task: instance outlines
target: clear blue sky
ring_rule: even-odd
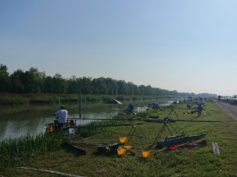
[[[130,81],[138,85],[143,84],[170,90],[199,93],[205,92],[229,95],[237,94],[237,82],[235,78],[237,74],[237,0],[231,0],[113,0],[0,0],[0,63],[6,65],[10,74],[17,69],[27,70],[31,67],[35,67],[49,75],[60,73],[67,79],[74,75],[80,77],[84,76],[93,78],[102,77],[109,77],[120,80]]]

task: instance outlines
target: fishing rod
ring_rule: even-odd
[[[70,127],[73,128],[83,128],[86,127],[84,128],[89,127],[100,127],[98,128],[107,127],[113,127],[128,126],[132,126],[143,125],[143,123],[136,123],[132,124],[114,124],[100,125],[81,125]]]
[[[121,121],[120,120],[122,121],[125,120],[123,121],[128,120],[142,120],[145,118],[140,118],[136,117],[138,118],[67,118],[70,120],[117,120]]]
[[[74,120],[87,120],[108,121],[112,120],[113,121],[142,121],[158,123],[164,123],[181,122],[221,122],[223,121],[211,120],[195,120],[179,119],[175,119],[170,117],[166,117],[162,119],[158,118],[141,118],[137,117],[135,118],[112,118],[114,119],[110,118],[80,118],[82,119],[76,118],[69,118],[67,119]]]

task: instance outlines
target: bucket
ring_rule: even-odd
[[[142,157],[145,158],[149,158],[151,156],[151,152],[147,150],[143,150],[142,153]]]
[[[75,135],[75,129],[73,128],[69,128],[68,131],[69,135]]]
[[[118,156],[122,156],[126,155],[126,149],[124,148],[118,148],[117,150],[117,154]]]
[[[50,123],[47,125],[47,127],[46,131],[49,133],[51,133],[55,131],[55,127],[54,124]]]
[[[125,148],[127,152],[131,152],[132,146],[126,145],[128,146],[123,146],[124,150]]]
[[[177,148],[178,147],[174,145],[172,146],[168,146],[167,149],[170,150],[176,150]]]
[[[66,123],[67,126],[71,126],[75,125],[74,121],[72,120],[67,120]]]
[[[128,141],[128,137],[119,137],[119,142],[122,146],[123,145]]]

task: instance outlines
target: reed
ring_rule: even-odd
[[[41,134],[35,137],[29,136],[30,135],[17,139],[9,139],[2,142],[1,141],[0,148],[0,168],[7,167],[11,167],[18,166],[30,158],[32,158],[39,154],[48,153],[46,152],[57,150],[60,148],[61,143],[69,141],[68,137],[66,136],[62,133],[59,133],[55,134]]]
[[[52,104],[73,103],[78,103],[79,95],[77,94],[25,94],[12,94],[8,93],[8,94],[1,93],[0,96],[0,105],[17,105],[38,104]],[[160,100],[164,98],[159,96],[154,96],[134,95],[105,95],[85,94],[87,95],[83,95],[82,100],[83,103],[106,103],[110,101],[115,98],[116,99],[123,102],[136,101],[142,101],[155,100],[159,99]]]

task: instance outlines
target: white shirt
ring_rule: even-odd
[[[56,117],[57,116],[59,124],[60,123],[66,123],[68,115],[68,111],[65,109],[59,109],[59,110],[55,112]]]

